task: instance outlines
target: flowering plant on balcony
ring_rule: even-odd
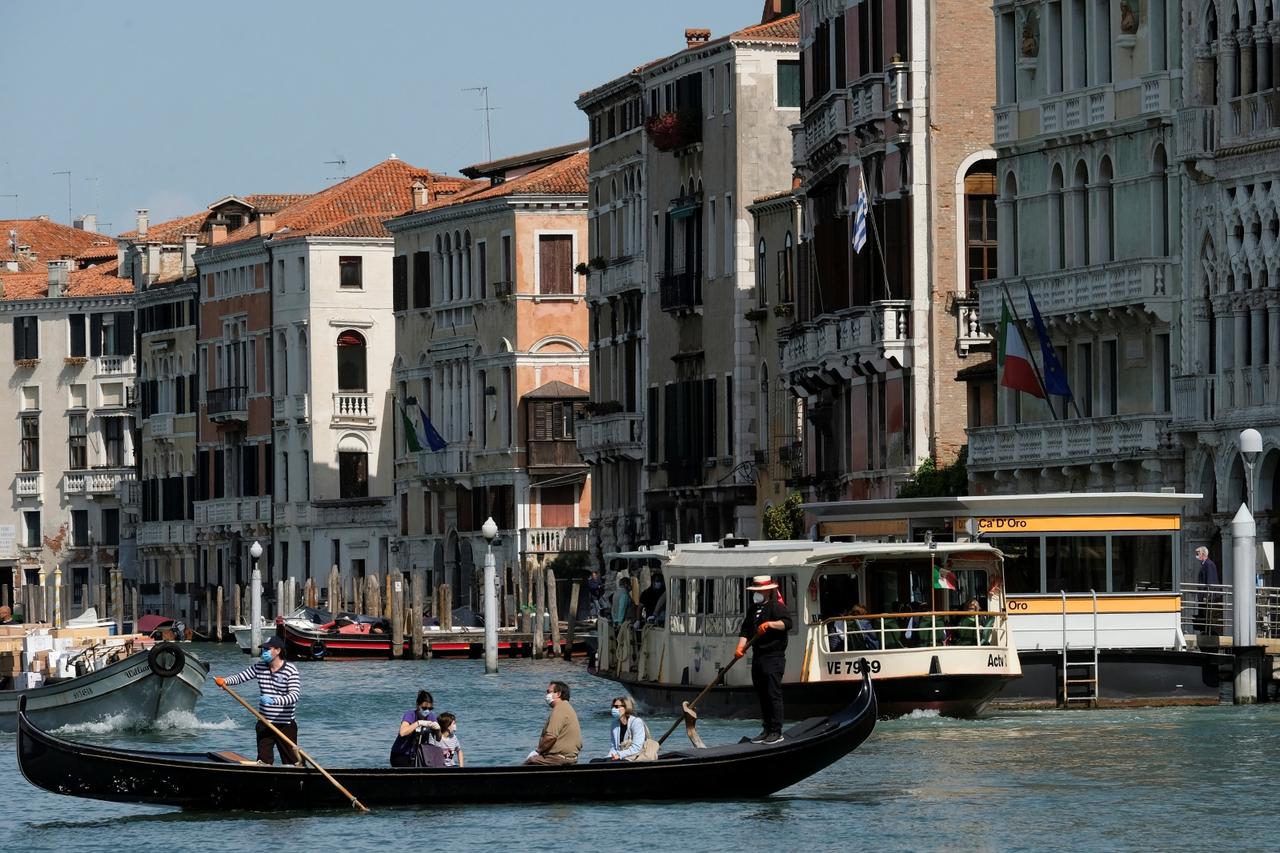
[[[39,364],[39,358],[26,358],[24,359],[15,359],[14,364],[16,369],[28,369],[33,368]]]
[[[762,321],[767,318],[768,310],[763,307],[756,307],[745,312],[745,317],[748,322],[757,322]]]
[[[64,364],[70,366],[82,366],[88,363],[88,357],[79,357],[69,356],[64,358]]]
[[[788,302],[782,302],[775,305],[773,309],[776,317],[788,317],[793,315],[794,311],[793,303]]]
[[[669,152],[690,144],[696,141],[696,114],[687,111],[661,113],[646,120],[645,129],[656,148],[663,152]]]
[[[575,273],[581,276],[585,276],[589,274],[590,268],[586,262],[579,262],[574,269]]]
[[[613,400],[587,402],[584,406],[585,411],[590,415],[606,415],[619,413],[623,411],[623,407],[621,402]]]

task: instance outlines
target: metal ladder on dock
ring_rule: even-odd
[[[1092,598],[1092,637],[1089,647],[1072,648],[1068,638],[1068,612],[1066,591],[1061,591],[1062,602],[1062,707],[1069,708],[1075,703],[1087,703],[1087,707],[1097,707],[1099,691],[1098,608],[1097,591],[1090,590]]]

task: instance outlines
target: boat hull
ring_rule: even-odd
[[[917,711],[935,711],[941,715],[964,718],[977,715],[1007,682],[984,675],[914,676],[895,678],[877,678],[873,681],[879,713],[882,717],[902,716]],[[784,712],[790,720],[829,714],[845,706],[860,687],[861,681],[854,679],[783,684]],[[671,714],[680,712],[681,703],[695,698],[705,685],[672,685],[618,678],[606,672],[598,672],[600,676],[616,681],[627,689],[645,714]],[[699,716],[734,719],[758,719],[760,710],[754,689],[750,685],[713,688],[697,705]]]
[[[1137,707],[1195,705],[1217,705],[1220,701],[1219,667],[1230,660],[1229,656],[1207,652],[1152,649],[1100,649],[1099,654],[1099,686],[1098,707]],[[1023,673],[1022,678],[1010,681],[990,703],[994,709],[1059,708],[1062,685],[1062,655],[1058,650],[1024,650],[1019,652]],[[1086,704],[1072,702],[1072,708]]]
[[[46,729],[98,721],[119,716],[138,723],[150,723],[170,712],[193,710],[207,676],[209,666],[187,651],[180,650],[181,666],[174,675],[162,676],[151,662],[158,650],[177,647],[160,645],[149,652],[141,652],[90,674],[25,691],[0,691],[0,731],[13,732],[17,730],[19,700],[25,697],[28,716],[34,724]]]
[[[813,775],[856,749],[873,731],[877,714],[874,692],[867,683],[839,714],[795,726],[781,743],[766,745],[740,744],[700,750],[688,749],[665,752],[657,762],[597,762],[557,766],[330,769],[330,773],[367,807],[428,804],[601,801],[616,797],[627,801],[741,799],[764,797]],[[22,717],[17,742],[18,764],[25,777],[36,786],[55,793],[113,801],[175,806],[193,810],[262,809],[267,802],[273,811],[349,807],[351,803],[314,769],[241,764],[216,754],[188,754],[123,751],[65,741],[39,729]]]

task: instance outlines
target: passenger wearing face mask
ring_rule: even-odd
[[[276,636],[271,636],[261,646],[261,660],[241,672],[226,678],[217,677],[213,680],[219,687],[232,686],[255,679],[260,689],[259,712],[295,744],[298,740],[296,709],[300,694],[300,678],[296,666],[284,658],[284,641]],[[300,765],[300,760],[292,748],[277,738],[266,725],[259,721],[256,725],[257,763],[269,765],[274,763],[273,748],[279,751],[283,764]]]
[[[439,717],[439,729],[430,733],[428,737],[432,744],[440,749],[442,757],[442,763],[444,767],[464,767],[464,761],[463,752],[458,739],[456,717],[452,713],[444,712]]]
[[[417,755],[422,733],[432,729],[439,731],[440,725],[433,710],[433,697],[427,690],[420,690],[417,695],[417,700],[413,709],[405,713],[400,724],[397,736],[391,748],[390,763],[392,767],[410,767],[419,766]]]
[[[640,598],[641,616],[649,623],[660,621],[659,616],[663,614],[664,590],[664,582],[662,576],[656,574],[651,578],[650,586],[641,593]]]
[[[753,594],[743,621],[734,659],[744,657],[749,639],[755,638],[753,645],[752,680],[761,710],[762,730],[752,743],[774,743],[782,741],[783,708],[782,685],[788,634],[793,624],[790,613],[781,601],[778,592],[778,584],[766,575],[753,577],[752,584],[746,588]]]
[[[570,689],[566,683],[559,681],[551,681],[544,699],[551,708],[536,749],[528,755],[524,764],[539,765],[575,764],[582,747],[580,724],[575,711],[569,703]]]
[[[611,714],[614,720],[611,729],[611,747],[608,757],[609,761],[652,761],[658,757],[659,743],[651,737],[646,725],[635,713],[635,702],[628,696],[614,697],[611,703]]]

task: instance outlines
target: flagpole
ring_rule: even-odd
[[[1001,281],[1001,286],[1004,292],[1009,309],[1014,317],[1016,330],[1028,355],[1029,360],[1041,389],[1044,394],[1044,398],[1052,416],[1057,420],[1061,419],[1053,405],[1040,369],[1031,353],[1032,351],[1027,342],[1022,327],[1022,322],[1016,310],[1006,282]]]
[[[1078,404],[1073,394],[1068,398],[1075,410],[1078,418],[1083,419],[1083,415]],[[1022,283],[1028,294],[1029,302],[1033,300],[1033,296],[1029,285],[1024,278]],[[1064,404],[1064,416],[1066,413],[1066,408]],[[1046,388],[1046,395],[1048,393]]]
[[[859,168],[859,179],[862,191],[866,194],[867,202],[867,216],[871,224],[871,231],[881,262],[882,277],[884,288],[885,300],[890,299],[892,295],[887,274],[887,265],[874,212],[874,208],[866,180],[866,171],[861,157],[857,156]]]

